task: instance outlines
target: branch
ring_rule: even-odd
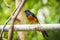
[[[12,6],[7,3],[6,0],[4,0],[4,4],[7,5],[5,6],[9,8],[11,13],[12,13]]]
[[[14,25],[14,31],[26,31],[31,30],[29,31],[34,30],[35,30],[36,25],[38,26],[37,24],[32,24],[33,25],[29,24],[25,24],[21,25]],[[48,30],[52,30],[57,29],[58,30],[59,29],[60,31],[60,24],[39,24],[39,28],[39,29],[43,29],[46,30],[44,29]],[[10,27],[10,25],[6,25],[6,28],[5,26],[4,31],[8,31]],[[0,25],[0,32],[2,30],[3,26],[4,25]]]
[[[11,19],[14,14],[19,7],[19,5],[12,13],[11,15],[6,21],[1,31],[0,35],[0,39],[2,40],[2,35],[5,27]],[[5,0],[4,1],[7,7],[7,5],[8,5]],[[19,4],[20,6],[20,3]],[[10,7],[10,6],[9,5],[9,7]]]
[[[0,34],[0,39],[2,40],[2,36],[4,29],[7,24],[11,19],[14,14],[19,7],[19,5],[13,12],[9,18],[8,18],[3,27]],[[8,8],[12,7],[8,5],[6,1],[7,0],[4,0],[4,2]],[[20,3],[19,4],[20,6]]]
[[[10,6],[6,1],[7,0],[4,0],[4,4],[9,8],[11,8],[11,4]]]
[[[18,15],[25,3],[25,0],[22,0],[22,1],[19,7],[16,12],[12,18],[11,28],[10,26],[8,34],[8,40],[12,40],[13,36],[14,26],[15,19],[16,19]]]
[[[11,18],[11,16],[5,23],[3,29],[1,31],[0,36],[0,40],[2,40],[2,36],[4,29],[4,28],[7,24]],[[9,4],[5,1],[7,0],[3,0],[5,5],[9,8],[12,13],[12,6],[11,5],[7,5]]]
[[[12,13],[12,6],[7,3],[6,0],[4,0],[4,4],[7,5],[5,6],[9,8],[11,13]]]

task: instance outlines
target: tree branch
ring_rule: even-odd
[[[19,5],[12,13],[11,15],[6,21],[1,31],[0,35],[0,39],[2,40],[2,35],[5,27],[11,19],[14,14],[19,7]],[[5,2],[6,2],[6,1],[5,0]],[[20,6],[20,3],[19,4]],[[6,5],[7,5],[7,4],[6,3]]]
[[[11,19],[9,18],[7,22],[6,20],[6,24],[5,22],[3,29],[1,31],[0,36],[0,40],[2,40],[2,36],[4,28],[9,21]],[[7,5],[9,4],[5,1],[7,0],[3,0],[5,5],[10,9],[10,12],[12,12],[12,6],[11,5]]]
[[[7,0],[4,0],[4,4],[7,5],[5,6],[9,8],[11,13],[12,13],[12,5],[10,5],[5,1]]]
[[[40,29],[42,29],[46,30],[44,29],[49,30],[54,30],[55,29],[60,30],[60,24],[38,24],[40,25],[34,24],[24,24],[20,25],[14,25],[14,31],[26,31],[31,30],[29,31],[34,30],[35,30],[35,26],[37,25]],[[4,31],[8,31],[10,27],[10,25],[6,25],[6,28],[5,26]],[[2,30],[3,26],[4,25],[0,25],[0,32]]]
[[[10,17],[7,19],[1,31],[0,35],[0,39],[2,40],[2,36],[4,29],[7,24],[11,19],[14,14],[19,7],[20,3],[19,3],[18,7],[12,12]],[[11,6],[7,4],[6,0],[4,0],[5,5],[9,8],[11,7]]]
[[[10,6],[6,1],[7,0],[4,0],[4,4],[9,8],[11,8],[11,4]]]
[[[14,27],[14,23],[18,15],[25,3],[25,0],[22,0],[22,1],[19,7],[16,12],[12,18],[12,21],[11,26],[8,33],[8,40],[12,40],[13,36]]]

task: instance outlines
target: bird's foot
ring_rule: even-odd
[[[40,24],[36,24],[35,26],[35,30],[41,30],[41,28]]]

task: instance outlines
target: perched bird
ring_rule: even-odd
[[[25,10],[26,15],[29,22],[34,23],[39,23],[38,19],[37,18],[33,13],[28,10]],[[48,37],[48,35],[46,31],[44,30],[39,30],[42,34],[44,37]]]

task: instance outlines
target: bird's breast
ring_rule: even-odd
[[[27,17],[30,23],[31,22],[37,23],[37,19],[31,15],[30,15]]]

